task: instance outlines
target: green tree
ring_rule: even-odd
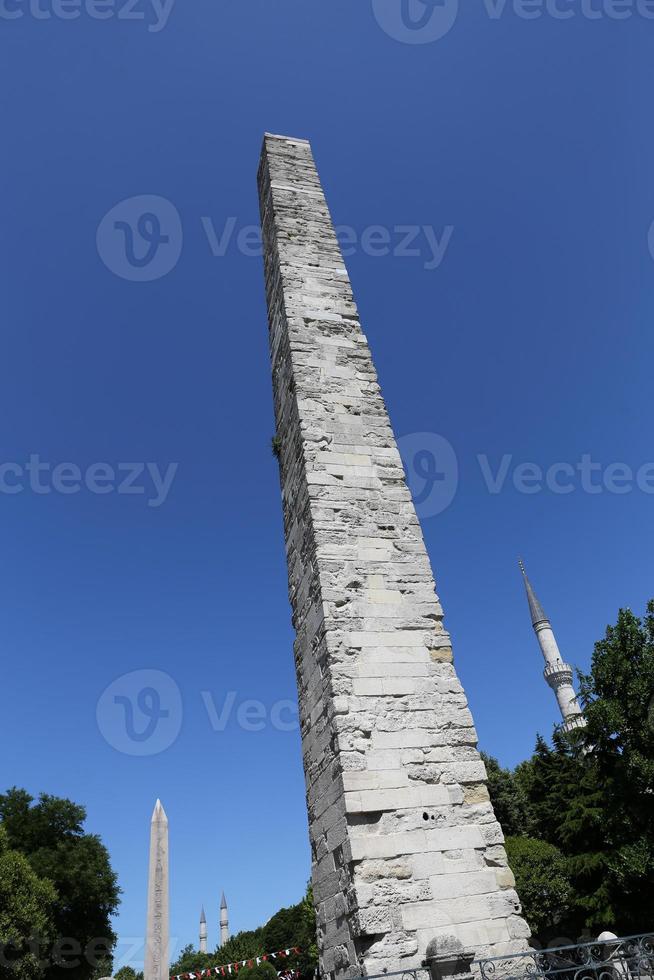
[[[302,951],[299,955],[294,954],[280,966],[299,970],[302,976],[312,976],[318,962],[315,911],[310,883],[303,899],[295,905],[281,910],[275,914],[263,928],[263,940],[266,952],[278,951],[294,946]]]
[[[558,847],[565,858],[573,893],[560,923],[561,931],[571,937],[608,928],[622,934],[649,930],[654,913],[654,602],[650,602],[642,621],[629,610],[620,610],[616,625],[607,628],[605,637],[595,645],[589,674],[580,674],[580,698],[587,724],[567,734],[560,728],[554,731],[551,747],[539,736],[533,757],[519,765],[512,776],[528,801],[527,835]],[[502,777],[505,794],[508,781]]]
[[[270,962],[263,962],[252,967],[241,968],[238,972],[238,976],[239,980],[277,980],[277,971]]]
[[[44,974],[40,953],[41,945],[51,943],[55,935],[54,912],[57,895],[51,882],[39,878],[23,855],[9,848],[8,834],[0,824],[0,979],[5,980],[39,980]]]
[[[481,756],[486,766],[488,777],[488,790],[495,814],[506,836],[519,836],[527,833],[529,814],[528,800],[523,788],[511,770],[502,768],[496,759],[482,752]]]
[[[254,960],[258,957],[290,948],[300,948],[300,954],[293,953],[288,957],[267,961],[276,977],[278,970],[298,970],[303,978],[312,978],[318,959],[315,918],[312,893],[310,884],[303,899],[295,905],[278,911],[265,925],[254,930],[239,932],[213,953],[200,953],[191,945],[184,947],[177,960],[170,968],[171,975],[187,973],[235,962]],[[255,968],[256,964],[251,968],[241,968],[238,972],[239,977]],[[252,980],[267,980],[263,975],[250,978]]]
[[[191,943],[181,949],[178,959],[170,966],[170,974],[175,975],[202,970],[218,964],[215,954],[204,953],[197,950]]]
[[[213,953],[201,953],[191,943],[182,949],[178,958],[172,965],[170,969],[171,975],[175,975],[202,970],[243,960],[249,960],[261,955],[265,952],[261,928],[249,931],[243,931],[231,937]]]
[[[608,846],[606,836],[606,804],[595,768],[579,749],[577,734],[572,739],[557,729],[550,748],[539,735],[533,757],[517,767],[515,775],[529,801],[528,836],[550,843],[560,849],[567,859],[573,891],[566,913],[559,922],[561,932],[574,939],[585,930],[600,930],[615,921],[608,864]]]
[[[533,932],[542,943],[561,932],[561,923],[565,922],[569,915],[574,896],[567,860],[559,850],[551,844],[523,836],[506,838],[506,847],[508,860],[516,879],[516,887],[522,903],[524,914]]]
[[[301,928],[299,938],[299,943],[305,957],[304,973],[313,975],[318,967],[318,953],[317,936],[316,913],[312,885],[309,881],[305,895],[301,903]]]
[[[114,975],[114,980],[137,980],[137,973],[132,967],[128,966],[124,966],[117,971]]]
[[[651,600],[642,621],[628,609],[620,609],[616,626],[608,626],[604,639],[595,644],[590,673],[580,675],[580,692],[587,724],[582,733],[586,764],[594,768],[603,804],[602,813],[614,917],[614,930],[636,932],[650,928],[654,915],[654,600]]]
[[[217,949],[214,958],[217,965],[233,962],[258,956],[265,952],[262,936],[262,929],[258,928],[251,931],[242,931],[229,938],[227,942]]]
[[[38,877],[52,882],[58,895],[54,916],[57,941],[51,950],[50,961],[45,972],[46,980],[90,980],[102,960],[110,957],[115,941],[110,918],[119,905],[119,892],[116,877],[111,867],[108,853],[98,836],[84,832],[85,809],[68,800],[42,794],[36,804],[25,790],[14,788],[0,796],[0,821],[6,833],[10,848],[24,855]]]
[[[104,978],[111,977],[113,973],[113,958],[110,956],[103,956],[98,959],[93,969],[91,980],[101,980]]]

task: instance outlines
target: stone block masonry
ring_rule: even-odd
[[[295,653],[319,943],[323,972],[338,978],[420,966],[431,939],[453,935],[480,954],[497,955],[523,950],[528,935],[502,845],[503,837],[489,801],[473,721],[452,661],[452,652],[422,535],[308,141],[269,135],[264,140],[259,179],[274,398],[290,594],[296,638]]]

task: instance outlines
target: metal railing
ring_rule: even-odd
[[[362,975],[354,980],[388,980],[388,978],[399,978],[399,980],[429,980],[430,976],[430,971],[428,967],[416,966],[417,967],[407,969],[366,976]]]
[[[477,959],[472,962],[468,976],[472,980],[476,977],[482,980],[654,980],[654,932],[624,937],[608,938],[587,943],[539,949],[529,948],[523,952],[509,955]],[[402,970],[366,976],[362,975],[360,980],[389,980],[394,977],[400,980],[430,980],[430,969],[425,965]]]
[[[479,973],[484,980],[642,980],[654,979],[654,933],[609,939],[576,945],[541,949],[529,949],[521,953],[477,960],[473,965],[472,970]]]

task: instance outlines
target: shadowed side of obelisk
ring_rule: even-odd
[[[296,634],[295,653],[321,967],[335,977],[419,967],[433,940],[498,955],[522,949],[528,936],[485,782],[486,776],[466,698],[453,666],[452,653],[422,536],[309,143],[266,135],[258,173],[276,424],[276,447],[280,466],[290,597]]]

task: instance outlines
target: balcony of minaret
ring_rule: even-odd
[[[562,661],[558,661],[553,664],[548,664],[544,670],[544,677],[550,686],[554,690],[562,684],[571,684],[573,677],[573,670],[571,666]]]
[[[568,733],[574,730],[586,727],[586,718],[580,713],[567,718],[560,726],[564,732]]]

